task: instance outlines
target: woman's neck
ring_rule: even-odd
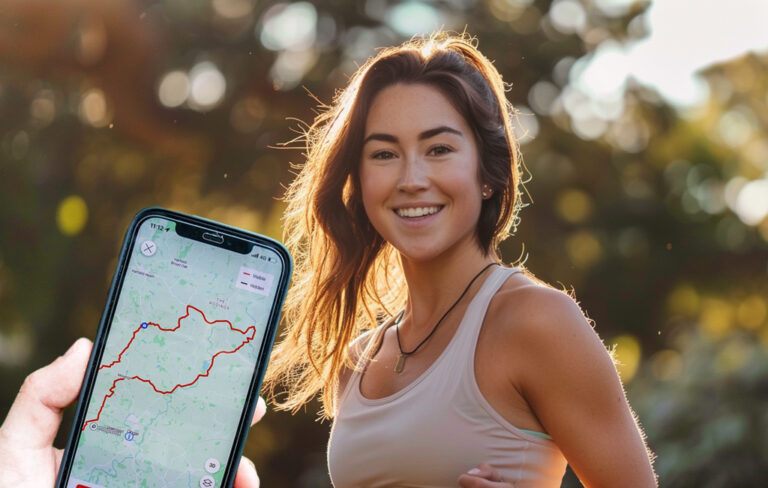
[[[408,328],[431,329],[437,320],[453,305],[476,274],[490,263],[499,261],[491,255],[485,255],[480,248],[468,252],[464,252],[459,255],[442,256],[438,259],[427,261],[415,262],[401,256],[401,260],[408,289],[408,297],[405,313]],[[476,290],[483,279],[481,275],[473,285],[472,289]],[[470,289],[468,295],[473,294]],[[464,300],[471,299],[465,296]]]

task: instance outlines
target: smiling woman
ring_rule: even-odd
[[[329,469],[335,488],[404,486],[559,487],[567,461],[587,486],[655,486],[649,456],[610,357],[573,298],[537,280],[527,269],[503,266],[497,248],[513,229],[521,203],[518,146],[512,131],[512,112],[501,76],[469,38],[440,34],[381,51],[361,67],[327,110],[318,116],[306,135],[307,160],[286,194],[285,240],[296,261],[294,284],[287,300],[285,337],[275,350],[265,385],[271,391],[284,382],[288,395],[278,406],[295,411],[321,391],[325,416],[334,418],[328,454]]]

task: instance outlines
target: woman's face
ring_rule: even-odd
[[[395,84],[384,89],[375,96],[367,117],[359,172],[364,207],[373,227],[407,259],[430,260],[449,252],[476,251],[480,248],[474,235],[481,208],[481,187],[478,177],[478,148],[471,129],[466,121],[439,90],[426,84]]]

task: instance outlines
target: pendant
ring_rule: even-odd
[[[399,373],[401,373],[403,370],[406,357],[401,353],[398,358],[398,359],[394,368],[394,372]]]

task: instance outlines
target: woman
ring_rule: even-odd
[[[282,382],[290,387],[282,408],[297,409],[321,391],[325,416],[335,418],[328,453],[330,476],[336,488],[359,486],[559,487],[567,460],[586,487],[655,487],[650,457],[608,353],[571,297],[538,281],[529,271],[502,266],[496,249],[515,224],[520,206],[519,156],[510,121],[512,113],[500,75],[469,39],[442,34],[382,51],[362,66],[328,109],[319,115],[307,133],[308,159],[287,193],[286,242],[296,261],[294,284],[286,306],[286,334],[274,352],[267,388]]]

